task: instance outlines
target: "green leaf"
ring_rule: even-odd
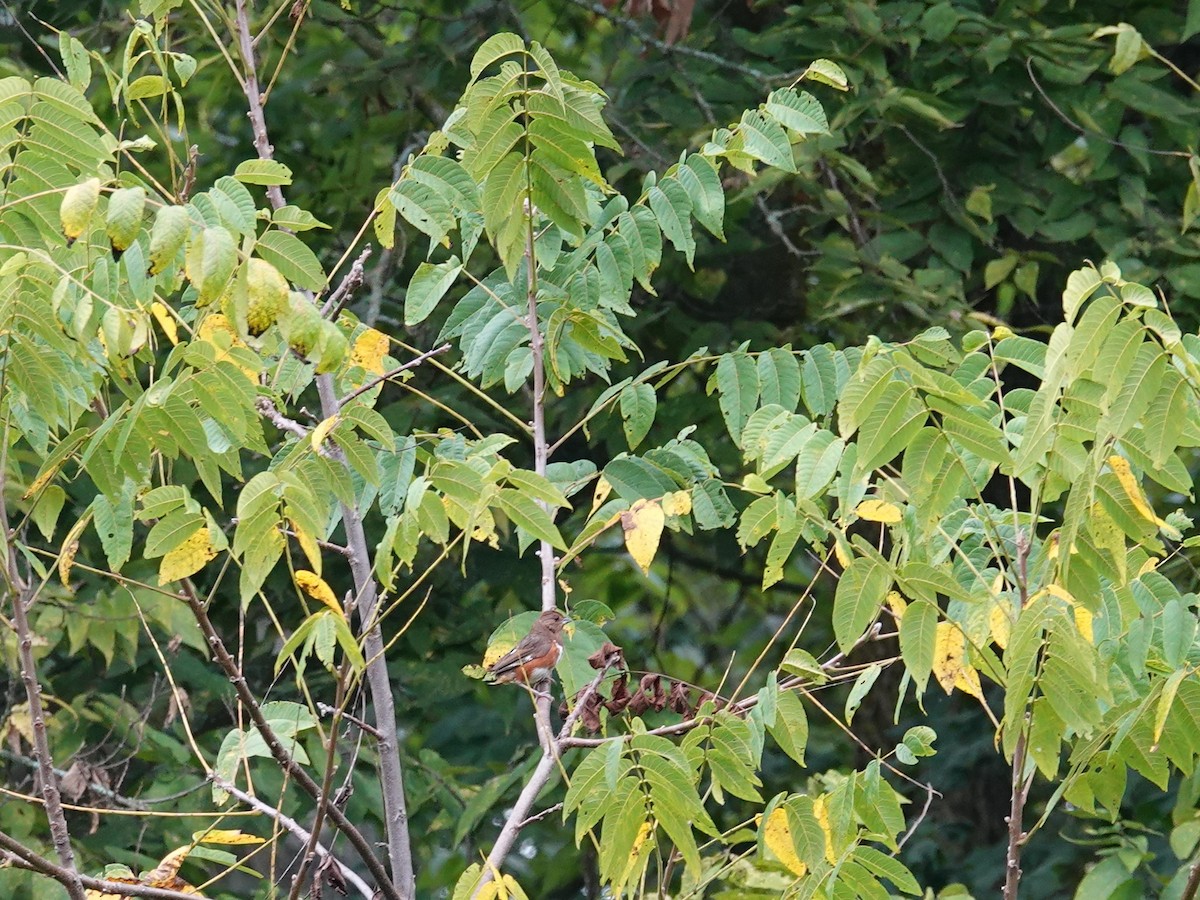
[[[773,119],[768,119],[760,110],[746,110],[743,114],[738,127],[739,133],[744,138],[744,149],[750,156],[771,166],[789,172],[795,171],[791,146],[787,135],[781,126]]]
[[[445,157],[429,155],[423,155],[416,158],[412,163],[407,176],[431,188],[440,196],[459,214],[478,211],[480,207],[480,198],[478,188],[474,180],[458,161]]]
[[[521,491],[510,489],[501,489],[496,496],[496,504],[517,526],[522,528],[535,538],[549,543],[557,549],[565,551],[567,547],[547,511],[533,499]]]
[[[766,112],[786,128],[801,135],[828,133],[828,124],[824,110],[819,102],[808,92],[797,92],[794,88],[788,87],[771,92],[765,104]]]
[[[635,449],[645,437],[653,424],[657,402],[655,392],[652,386],[644,382],[629,385],[620,393],[620,407],[624,431],[630,450]]]
[[[109,567],[117,573],[129,558],[132,544],[133,510],[133,497],[135,486],[132,480],[126,479],[120,495],[114,498],[101,494],[96,496],[92,506],[94,515],[93,523],[102,545]]]
[[[269,186],[285,186],[292,184],[292,172],[290,168],[282,163],[272,160],[254,159],[240,162],[235,170],[234,177],[242,183]]]
[[[848,80],[841,67],[829,59],[820,58],[812,62],[805,71],[803,78],[819,82],[830,86],[840,91],[845,91],[849,89]]]
[[[731,437],[740,447],[742,431],[754,410],[759,394],[757,366],[752,357],[742,351],[723,355],[718,362],[715,379],[719,394],[719,404]]]
[[[171,91],[171,85],[169,79],[161,75],[146,75],[136,79],[127,86],[124,93],[127,101],[146,99],[162,95]]]
[[[666,178],[648,191],[648,203],[663,233],[677,250],[683,253],[690,268],[693,263],[696,246],[691,224],[692,204],[687,192],[676,178]]]
[[[926,688],[934,660],[936,640],[936,630],[939,614],[939,610],[935,603],[917,600],[907,606],[900,621],[899,638],[902,658],[909,672],[915,681],[918,693],[923,694]]]
[[[926,409],[909,385],[890,380],[862,424],[858,438],[859,456],[855,472],[869,472],[889,463],[904,450],[925,424],[927,417]]]
[[[212,189],[207,194],[219,211],[225,224],[243,236],[253,235],[256,231],[257,211],[255,203],[249,192],[241,182],[229,176],[222,176],[216,180]]]
[[[846,724],[850,725],[854,716],[862,702],[873,686],[882,670],[879,664],[875,663],[863,670],[856,679],[847,698],[844,713]]]
[[[624,457],[613,460],[605,468],[602,473],[620,497],[629,501],[640,499],[656,499],[679,489],[680,485],[668,476],[662,469],[636,457]]]
[[[412,179],[403,179],[389,191],[388,198],[402,217],[412,225],[430,237],[433,244],[440,244],[455,226],[456,222],[449,203],[439,192],[425,183]]]
[[[502,32],[487,39],[478,49],[472,59],[470,67],[471,77],[473,81],[489,66],[503,58],[515,54],[523,54],[525,50],[525,45],[523,40],[515,34]]]
[[[308,211],[292,205],[288,205],[272,212],[271,222],[280,228],[295,231],[304,231],[316,228],[331,228],[328,224],[320,221]]]
[[[457,257],[452,256],[449,260],[438,264],[423,262],[419,265],[410,282],[405,295],[404,312],[406,326],[418,325],[427,318],[457,278],[463,267]]]
[[[884,565],[870,558],[859,557],[854,559],[839,580],[835,594],[833,613],[834,634],[840,649],[847,653],[878,614],[891,584],[891,575]]]
[[[260,237],[255,246],[255,253],[276,267],[282,275],[298,287],[319,292],[326,284],[326,274],[314,253],[297,236],[278,230],[269,230]]]
[[[1068,278],[1062,297],[1062,302],[1065,319],[1069,323],[1073,322],[1078,311],[1082,304],[1103,282],[1099,272],[1091,267],[1073,271]]]
[[[861,845],[854,848],[854,858],[867,870],[877,876],[889,880],[900,892],[914,896],[921,896],[922,889],[910,871],[898,860],[870,846]]]
[[[795,353],[789,347],[773,348],[757,356],[758,378],[763,405],[776,404],[790,412],[794,412],[800,399],[801,376],[800,363]]]
[[[755,546],[769,533],[778,526],[778,504],[776,495],[768,495],[754,500],[741,514],[736,538],[743,550]]]
[[[797,500],[804,500],[814,497],[831,483],[838,470],[845,447],[844,442],[831,432],[822,429],[817,431],[804,445],[797,458],[795,487]]]
[[[725,195],[717,169],[707,157],[697,154],[689,154],[682,165],[675,167],[674,176],[684,188],[691,203],[693,215],[699,223],[720,240],[724,240],[723,223],[725,211]]]
[[[805,753],[809,732],[807,717],[802,701],[793,691],[781,691],[777,698],[775,722],[767,727],[775,741],[786,754],[801,766],[805,766]]]

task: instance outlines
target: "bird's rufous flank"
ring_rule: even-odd
[[[526,635],[510,650],[487,668],[487,674],[494,683],[520,682],[536,689],[548,682],[563,651],[562,632],[566,617],[557,609],[543,611]]]

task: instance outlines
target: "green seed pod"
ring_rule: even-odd
[[[65,192],[60,205],[60,219],[63,231],[69,243],[73,243],[87,228],[98,203],[100,190],[100,178],[92,178],[80,184],[74,185]]]
[[[174,261],[178,252],[186,240],[189,230],[189,217],[186,208],[179,206],[163,206],[158,209],[151,232],[149,249],[150,273],[155,275],[161,272]]]
[[[249,333],[256,336],[261,334],[277,321],[287,308],[289,301],[289,290],[287,282],[275,267],[267,261],[252,257],[247,263],[247,289],[248,293],[247,326]]]

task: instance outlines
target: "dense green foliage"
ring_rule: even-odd
[[[528,825],[504,866],[532,897],[595,895],[599,883],[692,896],[860,895],[964,881],[981,894],[1002,882],[1009,796],[1034,774],[1024,884],[1030,897],[1119,885],[1129,894],[1181,891],[1197,836],[1195,622],[1188,517],[1154,511],[1191,501],[1200,348],[1195,336],[1196,96],[1186,79],[1189,20],[1147,5],[1128,28],[1117,9],[958,4],[766,5],[696,21],[681,45],[627,43],[654,25],[578,5],[531,5],[499,36],[494,4],[322,4],[257,11],[259,71],[276,162],[255,158],[243,94],[202,23],[235,34],[234,8],[141,0],[137,27],[116,14],[125,4],[31,6],[74,36],[46,42],[65,78],[37,77],[47,61],[23,43],[0,84],[4,152],[0,260],[8,596],[36,597],[29,611],[53,750],[69,801],[145,811],[140,817],[68,815],[85,872],[115,863],[143,870],[208,826],[229,792],[204,782],[209,768],[311,826],[313,804],[283,772],[209,649],[219,634],[274,732],[313,778],[354,779],[344,817],[382,841],[386,825],[372,763],[388,754],[320,703],[373,722],[380,711],[368,667],[383,660],[395,699],[419,897],[448,891],[491,847],[516,794],[542,763],[524,695],[470,680],[486,643],[511,644],[539,604],[538,545],[560,563],[540,589],[576,614],[559,692],[576,698],[594,675],[584,660],[607,636],[621,646],[645,704],[634,717],[607,673],[602,745],[570,747],[561,780],[539,802],[564,808]],[[6,632],[8,785],[38,792],[17,624]],[[44,814],[17,802],[0,810],[0,830],[50,853]],[[318,317],[369,239],[366,279]],[[249,865],[279,875],[299,845],[284,837]],[[269,896],[235,874],[207,895]],[[7,889],[48,891],[50,882],[6,871]],[[379,378],[445,341],[453,351]],[[370,880],[353,848],[339,840],[336,854]],[[371,553],[351,560],[356,527]]]

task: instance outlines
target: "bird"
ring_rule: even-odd
[[[513,648],[487,667],[487,679],[496,684],[518,682],[530,687],[539,694],[550,679],[563,650],[562,631],[567,617],[557,609],[543,611],[535,621],[528,634],[519,641]]]

